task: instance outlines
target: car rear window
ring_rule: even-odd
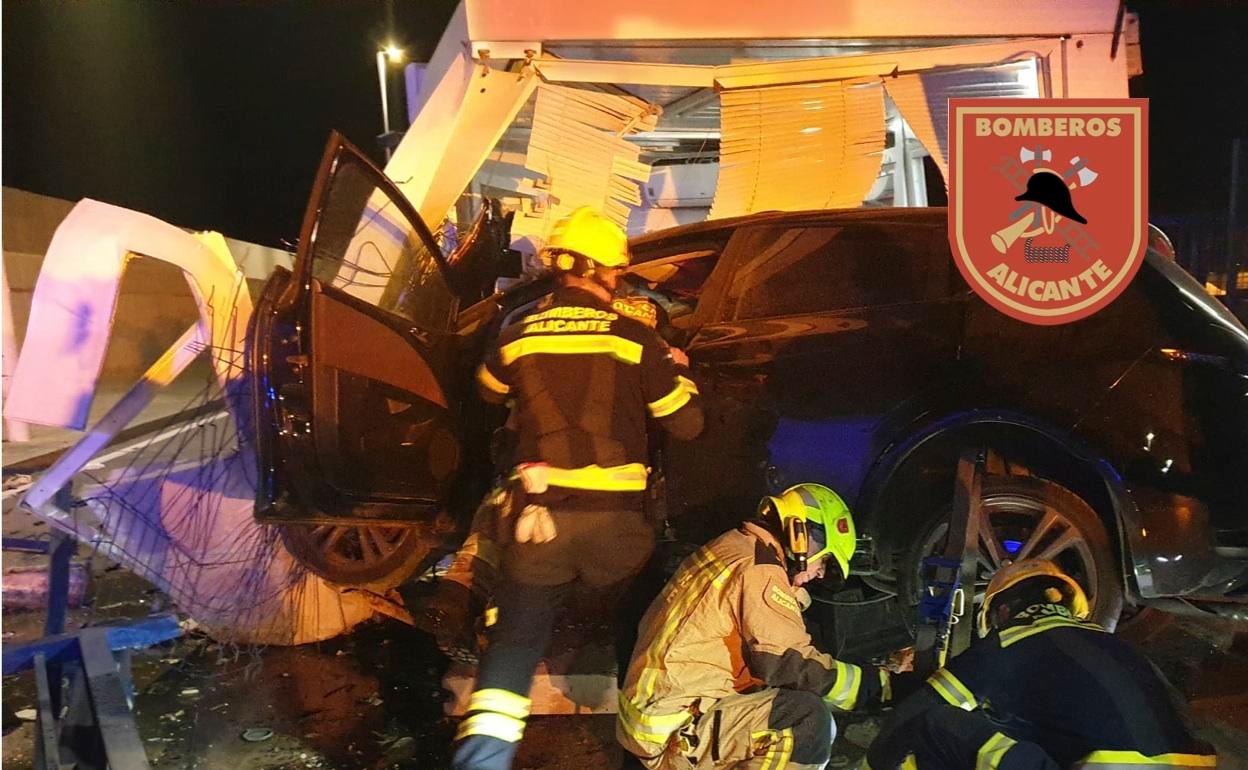
[[[766,225],[751,228],[742,243],[738,265],[727,298],[726,317],[740,320],[849,309],[935,299],[948,294],[949,257],[942,233],[930,225],[852,222],[841,224],[814,223]]]

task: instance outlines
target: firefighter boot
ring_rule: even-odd
[[[480,653],[477,631],[478,620],[483,614],[497,578],[497,557],[495,544],[474,532],[455,557],[446,574],[440,579],[434,594],[426,604],[419,620],[422,629],[433,635],[441,651],[452,659],[476,664]]]

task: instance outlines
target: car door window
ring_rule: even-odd
[[[427,331],[449,330],[455,307],[455,300],[445,281],[432,243],[427,241],[391,197],[392,192],[378,186],[365,167],[346,158],[333,174],[311,245],[311,277],[382,310],[400,317]]]
[[[743,241],[737,268],[726,298],[725,317],[740,320],[850,309],[933,299],[947,294],[948,258],[940,253],[936,228],[925,225],[849,222],[843,224],[811,223],[767,225],[752,228]]]
[[[457,397],[450,389],[458,340],[450,328],[457,301],[443,278],[444,263],[432,236],[399,190],[356,149],[335,133],[328,143],[306,212],[294,274],[268,289],[249,338],[257,379],[255,406],[262,475],[257,494],[257,516],[318,522],[363,516],[427,522],[445,502],[459,464],[461,435]]]
[[[708,280],[716,268],[733,231],[729,228],[698,233],[691,237],[671,238],[644,243],[633,248],[633,265],[628,269],[624,281],[633,288],[634,292],[650,298],[662,308],[671,327],[675,329],[686,330],[693,327],[695,315],[701,305]]]

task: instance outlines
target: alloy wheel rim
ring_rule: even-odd
[[[975,587],[974,607],[980,606],[992,575],[1004,565],[1028,558],[1044,558],[1053,561],[1075,578],[1083,588],[1091,606],[1095,608],[1097,600],[1098,569],[1090,547],[1076,524],[1062,512],[1031,496],[1012,493],[992,494],[983,500],[981,509],[990,526],[979,532],[979,562]],[[943,548],[949,523],[941,522],[934,527],[923,542],[922,554],[933,555]]]
[[[289,528],[307,552],[328,568],[332,568],[352,573],[364,573],[374,571],[402,549],[407,538],[415,535],[413,530],[406,526],[335,524],[291,525]]]

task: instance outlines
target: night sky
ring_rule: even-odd
[[[296,238],[311,185],[329,132],[336,128],[380,162],[376,137],[382,130],[375,52],[392,35],[413,60],[427,60],[451,16],[456,0],[224,2],[172,2],[152,0],[80,0],[76,2],[5,0],[3,4],[3,184],[72,200],[89,197],[144,211],[185,227],[220,230],[229,236],[271,245]],[[401,72],[391,73],[395,93],[401,93]],[[400,117],[404,111],[392,101],[392,116]]]
[[[456,0],[225,2],[159,2],[155,0],[4,1],[3,6],[3,184],[72,200],[90,197],[145,211],[182,226],[219,230],[230,236],[272,245],[296,236],[317,162],[329,131],[336,128],[379,160],[375,136],[382,130],[374,53],[392,35],[416,61],[428,59],[451,14]],[[1141,14],[1145,76],[1132,81],[1132,95],[1151,98],[1151,208],[1155,215],[1227,209],[1231,136],[1248,136],[1245,45],[1248,35],[1248,3],[1153,0],[1129,4]]]

